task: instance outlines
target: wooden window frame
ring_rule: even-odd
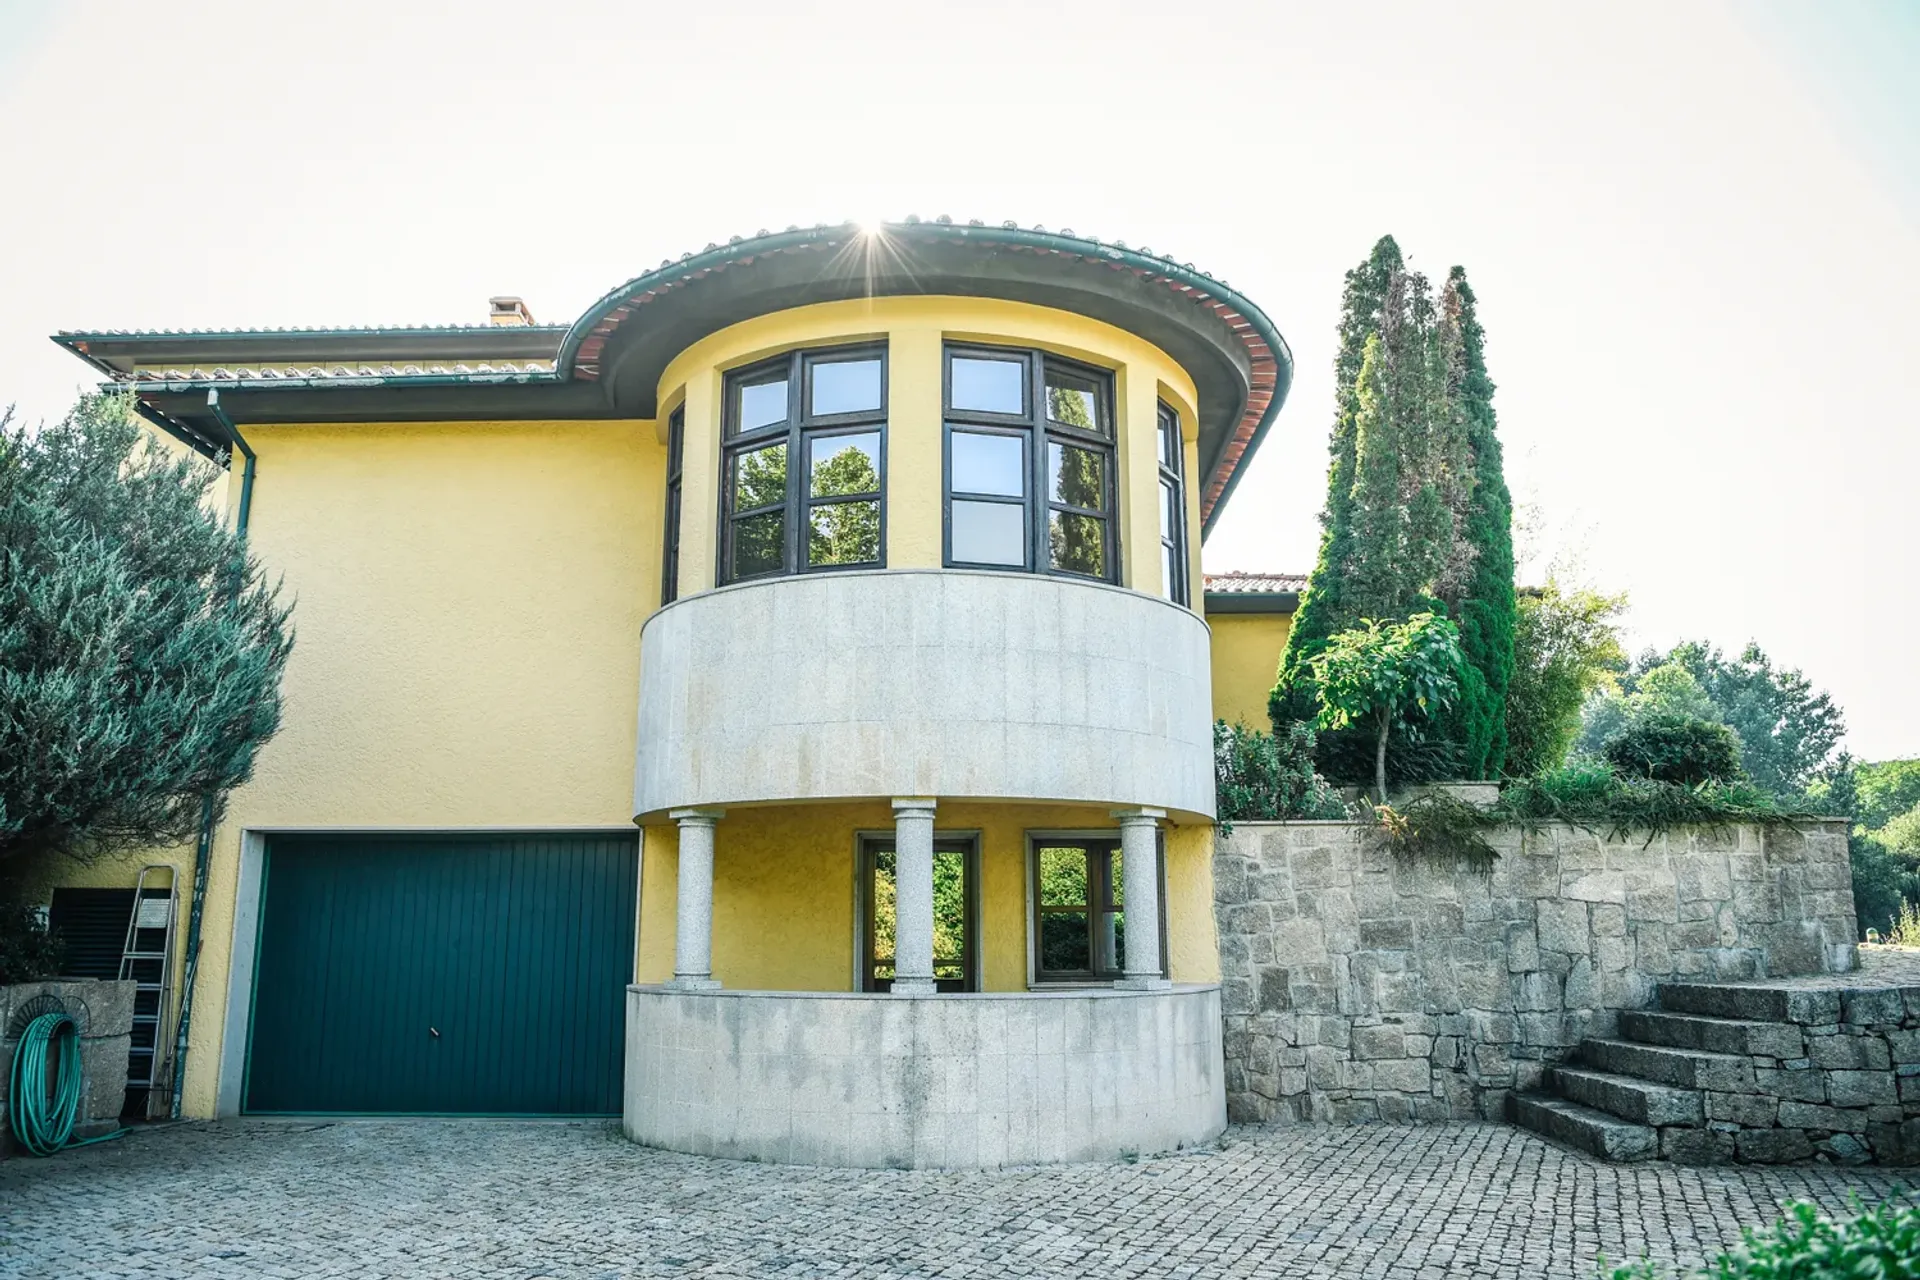
[[[1100,917],[1115,911],[1112,855],[1121,849],[1121,837],[1115,828],[1074,831],[1030,831],[1026,836],[1027,880],[1028,981],[1030,987],[1108,986],[1125,975],[1124,955],[1112,956],[1110,966],[1102,968]],[[1091,864],[1088,869],[1089,903],[1078,907],[1046,907],[1042,900],[1038,851],[1043,847],[1079,847],[1103,854],[1097,871]],[[1085,911],[1088,916],[1089,954],[1095,966],[1087,970],[1046,970],[1041,967],[1041,922],[1044,914]],[[1166,833],[1156,832],[1156,843],[1160,906],[1158,924],[1160,939],[1161,977],[1169,976]]]
[[[1169,490],[1172,496],[1172,517],[1168,531],[1160,538],[1170,579],[1162,583],[1163,596],[1184,608],[1191,605],[1189,566],[1187,562],[1187,518],[1184,483],[1184,447],[1178,411],[1163,401],[1158,403],[1156,411],[1156,454],[1158,466],[1156,502],[1165,502]],[[1164,448],[1167,456],[1161,460],[1160,451]]]
[[[869,923],[872,910],[870,883],[873,853],[895,848],[896,832],[886,829],[855,833],[855,927],[856,931],[854,991],[873,993],[881,990],[874,975],[876,964],[874,932]],[[934,852],[960,852],[965,859],[965,917],[963,925],[962,990],[968,994],[982,991],[980,912],[980,834],[976,831],[935,831]]]
[[[661,603],[663,607],[678,599],[678,580],[684,469],[684,439],[685,411],[683,403],[672,411],[668,420],[668,457],[667,462]]]
[[[942,550],[944,567],[1039,574],[1118,585],[1122,580],[1118,501],[1118,425],[1112,372],[1035,349],[956,342],[942,345]],[[1020,498],[955,490],[953,486],[953,436],[955,432],[1015,436],[1023,440],[1025,493]],[[1025,531],[1021,566],[956,559],[953,548],[952,504],[956,501],[1021,507]],[[956,357],[994,360],[1024,365],[1023,407],[1019,415],[953,407],[953,363]],[[1053,501],[1050,488],[1050,446],[1056,443],[1089,449],[1103,457],[1104,512]],[[1104,574],[1093,575],[1051,565],[1050,518],[1056,513],[1088,516],[1102,523]],[[1062,423],[1047,417],[1046,378],[1049,369],[1092,382],[1096,389],[1096,417],[1102,420],[1092,431]]]
[[[729,371],[723,382],[719,483],[720,491],[716,586],[800,574],[886,568],[887,539],[887,458],[890,381],[886,344],[867,342],[796,350]],[[811,495],[808,447],[814,439],[871,432],[879,434],[878,485],[872,494],[816,498]],[[807,564],[807,536],[812,512],[818,507],[869,501],[878,503],[879,519],[877,558],[850,564],[815,565]],[[820,364],[871,359],[880,363],[880,404],[875,410],[813,416],[808,408],[814,370]],[[777,443],[786,445],[786,486],[782,501],[742,511],[734,510],[733,468],[737,457]],[[779,566],[744,576],[733,573],[734,532],[739,521],[776,512],[782,513],[782,554]],[[737,389],[777,371],[786,376],[787,408],[785,420],[744,431],[737,430]]]

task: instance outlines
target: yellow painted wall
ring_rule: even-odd
[[[213,849],[184,1105],[188,1115],[212,1115],[224,1022],[241,831],[246,828],[623,827],[630,823],[640,624],[658,602],[664,454],[652,422],[247,427],[259,461],[249,532],[254,548],[295,600],[296,642],[283,685],[284,727],[259,757],[254,780],[234,793]],[[126,856],[82,870],[58,865],[40,869],[45,885],[131,885],[139,863],[165,859],[181,867],[185,895],[191,848]],[[238,467],[228,484],[237,501]]]
[[[889,804],[879,803],[772,806],[731,810],[716,826],[713,940],[714,977],[735,989],[855,990],[856,833],[892,831],[893,817]],[[980,940],[983,988],[992,991],[1026,990],[1028,916],[1026,836],[1030,830],[1117,830],[1105,811],[1081,806],[951,803],[937,809],[936,833],[980,833]],[[1218,981],[1219,967],[1212,909],[1212,827],[1192,824],[1167,831],[1168,943],[1171,974],[1176,981]],[[642,872],[638,981],[664,982],[673,970],[678,831],[669,825],[646,828]]]
[[[1267,703],[1290,628],[1291,614],[1212,614],[1206,619],[1211,630],[1212,686],[1214,717],[1265,731],[1271,729]]]
[[[1155,401],[1165,399],[1178,409],[1189,448],[1189,543],[1194,581],[1198,581],[1197,459],[1191,451],[1197,438],[1196,393],[1189,374],[1160,349],[1114,326],[1058,310],[999,300],[935,296],[881,298],[820,304],[764,315],[724,329],[689,347],[668,366],[657,385],[660,404],[686,403],[684,526],[680,590],[684,596],[714,585],[719,478],[721,401],[724,371],[797,348],[882,340],[888,348],[887,565],[894,568],[939,567],[942,560],[942,347],[947,340],[1039,348],[1114,371],[1122,583],[1153,594],[1160,590]]]

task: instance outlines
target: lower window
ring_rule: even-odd
[[[936,990],[945,993],[979,991],[978,966],[973,942],[975,931],[975,841],[970,838],[937,838],[934,849],[934,973]],[[889,991],[893,982],[896,915],[895,842],[891,836],[873,836],[860,839],[859,873],[862,931],[861,990],[872,992]]]
[[[1033,975],[1034,983],[1108,981],[1124,976],[1125,910],[1123,886],[1123,856],[1118,838],[1045,837],[1031,836]],[[1162,976],[1166,976],[1166,903],[1164,850],[1162,845],[1156,870],[1162,905],[1159,924]]]

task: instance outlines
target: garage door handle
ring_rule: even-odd
[[[437,1028],[431,1026],[429,1027],[430,1035],[434,1038],[439,1038],[440,1034]]]

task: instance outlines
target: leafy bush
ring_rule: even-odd
[[[64,949],[58,937],[47,929],[36,908],[22,903],[0,899],[0,986],[31,981],[58,975],[64,962]]]
[[[1604,755],[1621,773],[1689,787],[1709,782],[1729,783],[1742,778],[1738,740],[1725,724],[1678,714],[1656,714],[1636,721],[1605,745]]]
[[[1827,1277],[1874,1277],[1889,1280],[1920,1276],[1920,1208],[1906,1200],[1891,1200],[1863,1212],[1856,1200],[1854,1216],[1835,1221],[1808,1202],[1790,1202],[1784,1218],[1766,1229],[1743,1231],[1743,1244],[1720,1255],[1710,1267],[1686,1273],[1697,1280],[1822,1280]],[[1600,1273],[1608,1280],[1655,1280],[1675,1274],[1645,1261],[1609,1269],[1603,1256]]]
[[[1476,868],[1487,868],[1496,854],[1486,837],[1502,827],[1533,831],[1555,823],[1583,828],[1617,840],[1642,832],[1649,842],[1661,833],[1689,827],[1725,828],[1737,824],[1775,825],[1821,816],[1805,809],[1786,807],[1749,782],[1706,782],[1693,786],[1623,775],[1602,762],[1582,759],[1551,773],[1505,784],[1498,802],[1484,810],[1441,795],[1424,796],[1397,809],[1383,805],[1375,809],[1382,842],[1399,856],[1450,861]]]
[[[1459,692],[1463,662],[1458,628],[1451,620],[1424,611],[1396,624],[1364,618],[1360,626],[1331,636],[1325,647],[1308,661],[1319,698],[1318,724],[1335,730],[1365,724],[1375,736],[1374,780],[1378,800],[1387,802],[1387,751],[1393,726],[1398,720],[1433,717],[1450,705]]]
[[[1329,783],[1313,768],[1314,734],[1308,726],[1295,722],[1279,737],[1222,721],[1215,721],[1215,758],[1218,812],[1222,823],[1300,818],[1338,819],[1348,816],[1344,805]]]

